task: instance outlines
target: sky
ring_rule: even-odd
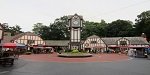
[[[8,23],[9,26],[19,25],[22,29],[22,31],[26,32],[28,31],[32,31],[33,27],[34,24],[38,23],[42,23],[45,25],[49,25],[49,24],[54,22],[55,19],[61,17],[65,15],[73,15],[76,13],[83,16],[83,17],[85,21],[89,21],[100,22],[101,20],[102,19],[109,23],[118,19],[125,20],[129,20],[133,22],[134,23],[137,16],[138,15],[144,11],[150,10],[150,0],[0,0],[0,23]]]

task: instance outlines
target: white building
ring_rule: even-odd
[[[8,33],[4,33],[4,38],[3,43],[10,42],[23,44],[29,46],[43,45],[45,45],[45,41],[39,36],[33,33],[29,32],[24,32],[26,33],[21,33],[14,36],[9,36],[12,35]]]
[[[98,36],[94,35],[89,37],[84,41],[83,46],[83,47],[86,51],[87,48],[88,50],[91,49],[102,50],[106,50],[106,46],[105,42]]]

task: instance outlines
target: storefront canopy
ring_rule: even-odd
[[[0,44],[0,46],[2,46],[4,48],[25,48],[26,46],[22,44],[16,43],[4,43]]]

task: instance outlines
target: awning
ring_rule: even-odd
[[[22,44],[16,43],[4,43],[0,44],[0,46],[2,46],[4,48],[25,48],[26,46]]]

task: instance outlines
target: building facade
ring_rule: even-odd
[[[14,43],[18,43],[23,44],[29,46],[43,45],[45,45],[45,41],[39,36],[33,33],[29,32],[24,32],[26,33],[21,33],[14,36],[10,36],[10,34],[8,33],[3,34],[5,35],[4,38],[4,43],[10,42]]]
[[[105,51],[109,49],[124,51],[126,50],[133,49],[141,50],[141,49],[149,47],[149,43],[147,42],[145,38],[141,37],[108,37],[100,38],[99,36],[93,35],[89,37],[85,40],[81,40],[81,43],[83,47],[83,50],[101,50]],[[68,48],[69,50],[69,47],[68,46],[70,41],[68,40],[44,40],[39,36],[33,33],[29,32],[25,32],[25,33],[18,34],[14,36],[9,36],[12,35],[8,33],[4,33],[4,38],[3,43],[7,43],[10,42],[23,44],[29,47],[38,46],[44,46],[48,47],[61,48],[66,50]]]
[[[83,44],[84,50],[94,50],[92,49],[97,50],[106,50],[106,46],[105,42],[98,36],[95,35],[88,37],[84,42]]]

